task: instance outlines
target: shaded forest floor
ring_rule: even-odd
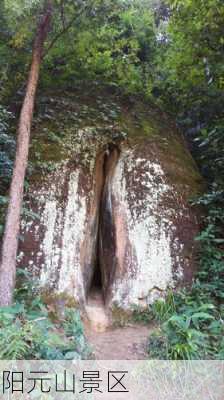
[[[147,349],[149,336],[150,332],[150,328],[146,326],[140,325],[131,326],[116,328],[109,328],[103,332],[97,332],[93,330],[89,329],[85,329],[85,334],[95,358],[99,360],[141,360],[148,359]]]
[[[88,320],[84,322],[85,330],[85,335],[94,357],[99,360],[142,360],[148,358],[147,350],[148,346],[150,332],[154,329],[153,325],[146,326],[141,324],[130,325],[123,327],[115,327],[110,325],[110,320],[108,316],[101,297],[100,294],[96,291],[91,294],[89,299],[87,308]]]

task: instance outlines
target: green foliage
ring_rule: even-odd
[[[5,106],[0,105],[0,239],[2,235],[4,228],[4,222],[5,214],[8,203],[8,190],[12,175],[15,152],[16,147],[15,134],[14,135],[15,128],[14,124],[15,120],[15,116],[4,107]],[[33,219],[39,218],[40,216],[30,210],[24,205],[22,211],[23,216],[27,216]],[[25,185],[25,190],[28,184],[26,180]]]
[[[176,309],[172,316],[162,323],[158,331],[151,336],[149,342],[149,351],[150,357],[165,359],[210,359],[219,358],[223,348],[223,344],[222,339],[224,331],[224,327],[219,307],[214,303],[203,304],[204,297],[203,288],[199,285],[196,298],[196,293],[182,293],[176,296]],[[210,298],[206,300],[215,301]]]
[[[156,51],[156,35],[154,27],[154,20],[152,10],[148,7],[143,7],[142,1],[122,1],[120,0],[112,1],[107,0],[94,4],[92,8],[91,19],[84,13],[84,17],[80,17],[78,26],[72,26],[68,33],[58,40],[51,52],[47,55],[46,62],[46,72],[43,77],[42,84],[54,85],[55,75],[57,75],[57,82],[65,85],[70,81],[70,85],[78,80],[97,80],[115,85],[123,89],[123,91],[130,93],[143,93],[151,95],[152,77],[151,69],[152,70],[154,55]],[[75,40],[70,40],[73,36]]]
[[[153,314],[151,309],[150,308],[143,311],[138,309],[139,308],[134,308],[132,312],[131,321],[132,322],[138,323],[142,324],[147,325],[153,320]]]
[[[191,289],[177,293],[172,296],[169,294],[165,302],[161,301],[157,301],[153,306],[154,317],[159,321],[160,327],[157,333],[150,338],[149,345],[150,357],[170,359],[223,359],[224,351],[224,343],[223,339],[224,331],[224,309],[223,305],[224,295],[224,233],[223,229],[224,223],[224,191],[216,189],[222,186],[219,179],[218,166],[214,173],[215,181],[211,187],[211,191],[205,194],[193,203],[204,208],[204,227],[196,239],[200,244],[200,250],[199,269],[194,283]]]
[[[220,93],[223,88],[223,24],[224,8],[222,0],[213,0],[206,2],[202,0],[194,0],[188,1],[176,0],[167,0],[171,10],[167,34],[167,40],[163,45],[164,52],[160,56],[160,62],[164,62],[160,70],[164,78],[163,82],[171,97],[171,102],[174,101],[173,105],[178,107],[180,112],[184,104],[196,103],[202,96],[202,105],[205,97],[209,96],[209,93],[214,95]],[[164,91],[165,95],[169,101],[167,94]],[[174,96],[178,96],[175,102]]]
[[[15,304],[11,307],[0,309],[0,359],[47,359],[52,360],[61,359],[65,360],[87,358],[89,355],[89,350],[85,340],[82,324],[79,313],[75,308],[65,308],[63,317],[58,318],[57,322],[52,322],[49,315],[49,311],[38,292],[38,287],[25,270],[18,270],[17,288],[15,295]]]
[[[224,125],[223,115],[224,101],[224,5],[222,0],[177,0],[157,1],[129,0],[55,1],[52,28],[46,44],[46,49],[67,23],[74,18],[69,30],[59,37],[54,46],[45,55],[41,78],[43,88],[77,86],[80,80],[105,82],[129,94],[140,94],[155,101],[159,106],[173,114],[191,144],[193,153],[208,185],[207,192],[193,203],[204,210],[204,225],[196,240],[201,246],[198,274],[191,289],[174,294],[170,292],[165,300],[158,300],[150,310],[143,313],[134,310],[133,316],[136,321],[147,323],[153,314],[160,326],[159,331],[150,340],[150,357],[173,359],[196,358],[224,358],[223,326],[224,314],[223,300],[224,294]],[[80,318],[75,310],[66,310],[63,319],[53,325],[49,317],[48,309],[39,296],[36,286],[23,276],[23,284],[16,289],[17,304],[13,307],[0,312],[0,356],[4,358],[77,358],[84,354],[85,343]],[[18,90],[24,87],[24,79],[27,75],[34,32],[43,4],[41,0],[0,0],[0,100],[18,99]],[[3,217],[7,202],[7,191],[12,171],[15,143],[11,130],[11,114],[1,105],[0,111],[0,230],[3,230]],[[41,145],[39,140],[35,145],[36,165],[29,168],[43,168],[49,171],[54,167],[50,160],[44,166],[39,160]],[[60,144],[63,139],[50,130],[46,134],[49,141]],[[105,110],[105,119],[109,114],[109,110]],[[28,216],[38,218],[37,214]]]
[[[6,110],[6,108],[0,105],[0,238],[3,232],[5,211],[8,203],[8,199],[6,195],[6,192],[8,188],[12,174],[13,166],[13,161],[15,150],[15,139],[11,132],[11,123],[15,117],[11,113]]]
[[[149,351],[150,357],[169,359],[220,359],[223,355],[223,343],[224,325],[223,321],[224,313],[223,302],[224,294],[224,262],[223,251],[218,248],[213,234],[206,235],[207,227],[198,238],[202,243],[201,254],[201,267],[198,273],[198,277],[190,290],[177,293],[171,297],[170,293],[165,301],[159,300],[154,304],[153,309],[154,315],[160,324],[160,328],[155,334],[150,337],[149,344]]]
[[[164,299],[160,299],[155,302],[152,306],[152,310],[154,317],[157,321],[161,323],[162,322],[169,318],[173,313],[175,310],[174,296],[172,291],[169,291],[169,292],[166,298],[166,302]]]
[[[223,303],[224,295],[224,255],[223,248],[224,240],[223,227],[224,223],[223,200],[223,191],[213,190],[200,198],[194,203],[204,207],[204,228],[196,239],[200,243],[201,249],[199,262],[200,266],[194,283],[191,289],[174,294],[171,301],[170,294],[167,298],[165,302],[158,301],[154,304],[153,309],[155,317],[160,323],[160,327],[157,333],[150,338],[149,345],[150,357],[170,359],[223,359],[224,311]]]
[[[191,289],[174,294],[172,306],[168,297],[165,302],[156,302],[153,308],[155,316],[160,323],[160,328],[156,335],[150,338],[150,356],[155,358],[178,359],[192,359],[211,358],[221,359],[223,355],[223,335],[224,331],[223,316],[224,270],[224,178],[223,138],[224,130],[223,112],[224,100],[223,92],[224,56],[223,26],[224,6],[222,0],[212,0],[206,2],[202,0],[167,0],[170,7],[170,16],[167,28],[161,41],[156,68],[157,72],[154,90],[158,103],[166,106],[175,116],[178,122],[184,129],[186,136],[192,144],[193,153],[208,184],[207,192],[193,203],[202,209],[204,214],[202,229],[196,240],[200,245],[199,269],[194,283]]]
[[[202,171],[204,175],[210,183],[214,182],[216,184],[212,189],[211,195],[212,195],[212,202],[214,202],[214,194],[212,194],[217,192],[224,187],[224,121],[222,118],[211,123],[206,127],[200,130],[200,134],[194,139],[198,147],[198,155],[197,157]],[[219,193],[219,198],[223,197],[223,193]]]
[[[0,102],[6,101],[16,93],[24,84],[24,78],[27,74],[30,60],[30,51],[34,25],[30,23],[31,14],[26,15],[25,9],[28,7],[21,7],[24,2],[0,0],[0,77]],[[28,6],[28,0],[25,4]]]
[[[12,173],[13,164],[13,160],[15,149],[15,141],[14,137],[10,133],[10,124],[14,116],[9,112],[4,107],[0,105],[0,183],[0,193],[3,193],[4,184],[5,186],[9,183]]]

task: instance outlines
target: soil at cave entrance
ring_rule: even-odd
[[[153,324],[146,326],[139,324],[116,328],[110,325],[110,321],[100,291],[95,288],[91,293],[89,297],[87,309],[89,320],[85,322],[85,334],[95,358],[99,360],[141,360],[148,359],[147,349],[149,337],[150,334],[155,328]]]

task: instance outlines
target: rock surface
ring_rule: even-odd
[[[93,283],[94,271],[102,275],[98,285],[108,306],[128,310],[135,306],[144,308],[156,298],[164,295],[169,287],[174,287],[191,280],[195,265],[195,245],[194,238],[198,230],[197,212],[190,207],[188,199],[201,190],[201,178],[180,134],[164,114],[152,106],[148,107],[138,100],[134,102],[106,91],[100,92],[95,89],[87,91],[76,90],[55,96],[48,95],[39,99],[39,110],[35,121],[30,160],[30,186],[26,199],[26,206],[31,211],[22,219],[21,230],[22,237],[18,255],[18,266],[26,267],[40,279],[41,286],[57,295],[64,295],[85,307]]]

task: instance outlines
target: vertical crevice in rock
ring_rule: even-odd
[[[99,257],[101,269],[102,277],[102,287],[104,298],[105,303],[109,293],[108,293],[115,276],[116,268],[116,250],[115,227],[112,206],[112,198],[113,194],[112,189],[112,180],[114,173],[115,168],[119,159],[120,151],[116,145],[112,144],[108,146],[107,156],[104,163],[104,177],[105,175],[104,185],[101,198],[100,214],[99,233]]]
[[[96,266],[97,258],[98,235],[99,225],[99,213],[100,208],[99,206],[101,198],[103,186],[104,179],[103,174],[104,156],[104,152],[101,152],[96,159],[94,172],[93,176],[94,180],[93,187],[93,195],[91,203],[88,210],[88,223],[86,227],[85,239],[81,247],[81,263],[82,267],[83,279],[85,289],[86,299],[89,294],[93,284],[93,278],[95,270],[94,266]]]
[[[91,278],[88,291],[89,295],[92,291],[96,291],[103,296],[104,301],[106,301],[108,288],[113,279],[115,271],[115,237],[113,219],[113,215],[111,206],[112,202],[111,200],[112,194],[111,185],[111,181],[119,156],[120,151],[116,145],[112,144],[108,144],[106,150],[101,154],[100,154],[96,163],[96,186],[95,190],[97,203],[97,220],[95,226],[96,231],[95,232],[96,237],[95,244],[95,255],[90,276]],[[110,259],[110,265],[103,261]]]

